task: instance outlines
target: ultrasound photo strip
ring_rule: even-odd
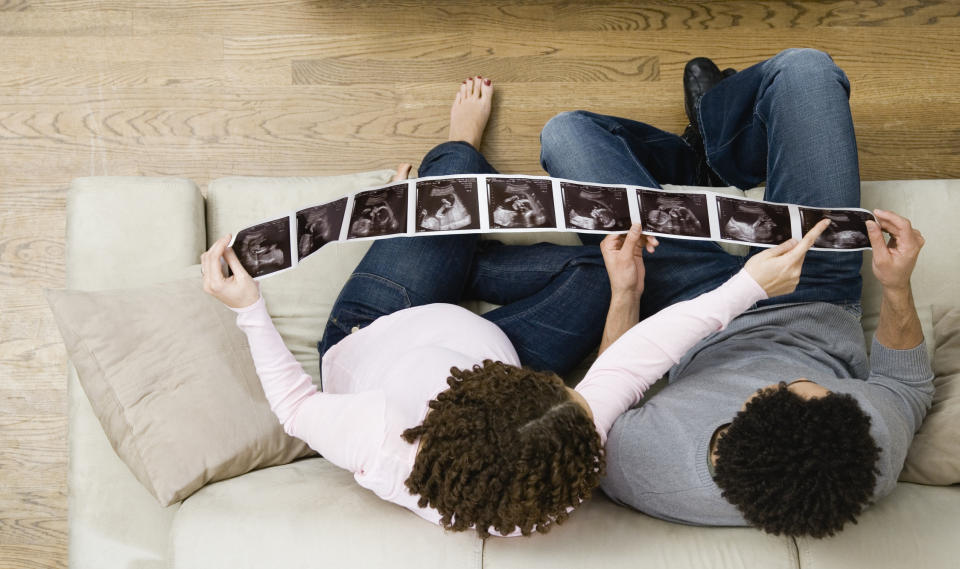
[[[375,240],[400,236],[557,231],[598,234],[625,233],[633,222],[641,221],[645,234],[682,239],[708,240],[762,247],[772,247],[792,237],[798,239],[825,216],[833,221],[811,250],[834,251],[857,251],[869,248],[865,220],[876,220],[870,211],[858,208],[816,208],[756,200],[704,190],[678,191],[617,184],[600,184],[542,176],[473,174],[429,177],[406,180],[372,188],[266,220],[238,231],[231,244],[245,269],[257,280],[289,270],[331,242]]]

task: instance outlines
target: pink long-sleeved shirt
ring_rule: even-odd
[[[325,390],[320,392],[281,340],[261,298],[255,304],[238,310],[237,325],[245,332],[262,386],[272,409],[288,434],[302,439],[331,462],[354,473],[356,481],[385,500],[404,506],[430,522],[439,523],[441,515],[435,509],[418,507],[418,495],[411,495],[404,483],[411,473],[419,445],[405,442],[401,436],[405,429],[421,424],[428,410],[428,402],[447,387],[450,367],[468,369],[486,359],[519,366],[519,358],[507,337],[496,325],[457,305],[433,304],[406,309],[377,319],[370,325],[344,338],[327,352],[321,364]],[[709,334],[724,329],[731,320],[766,295],[763,289],[743,270],[719,288],[690,301],[678,303],[635,325],[600,355],[576,389],[587,400],[603,443],[616,418],[639,401],[643,392],[680,359],[688,349]]]

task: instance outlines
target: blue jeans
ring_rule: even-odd
[[[531,246],[508,246],[496,241],[480,240],[478,234],[423,236],[388,239],[374,242],[344,287],[334,305],[322,339],[318,346],[321,355],[355,328],[368,325],[379,317],[410,307],[433,303],[457,303],[463,300],[477,299],[503,305],[482,316],[503,330],[516,349],[522,364],[538,370],[549,370],[562,374],[573,368],[599,344],[610,296],[609,284],[601,255],[597,246],[561,246],[543,243]],[[419,176],[430,176],[497,172],[478,151],[465,142],[446,142],[432,149],[424,158],[419,169]]]
[[[849,81],[827,54],[811,49],[790,49],[727,78],[702,97],[699,116],[708,165],[727,183],[746,190],[766,180],[765,200],[820,207],[858,207],[860,185],[856,144],[849,104]],[[691,147],[680,137],[640,122],[580,111],[560,113],[546,124],[541,135],[543,168],[553,176],[600,183],[613,183],[658,187],[662,184],[694,185],[700,161]],[[748,258],[763,249],[754,247],[746,258],[730,255],[714,242],[663,238],[654,254],[643,253],[647,271],[640,315],[646,317],[673,303],[689,299],[719,286],[742,268]],[[763,301],[759,305],[821,301],[845,305],[857,305],[861,296],[861,252],[808,252],[796,292]]]

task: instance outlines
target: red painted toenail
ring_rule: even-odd
[[[491,85],[491,80],[489,79],[487,79],[483,81],[487,86]]]

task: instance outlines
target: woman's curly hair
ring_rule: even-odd
[[[605,462],[599,434],[585,409],[572,400],[561,379],[555,375],[487,360],[469,370],[452,369],[447,388],[429,403],[430,410],[422,424],[406,430],[402,436],[410,444],[421,438],[421,446],[406,484],[412,494],[420,494],[419,507],[434,507],[441,515],[441,524],[448,529],[460,531],[474,527],[481,537],[487,537],[491,528],[504,535],[519,529],[525,536],[534,531],[545,532],[568,517],[568,511],[589,498],[604,472]]]
[[[748,523],[774,535],[823,537],[835,535],[848,521],[856,523],[856,518],[871,501],[878,472],[876,465],[881,451],[870,434],[871,420],[851,395],[835,393],[807,400],[788,390],[786,383],[781,382],[778,387],[759,393],[736,416],[725,433],[717,440],[715,478],[724,498],[737,507]]]

